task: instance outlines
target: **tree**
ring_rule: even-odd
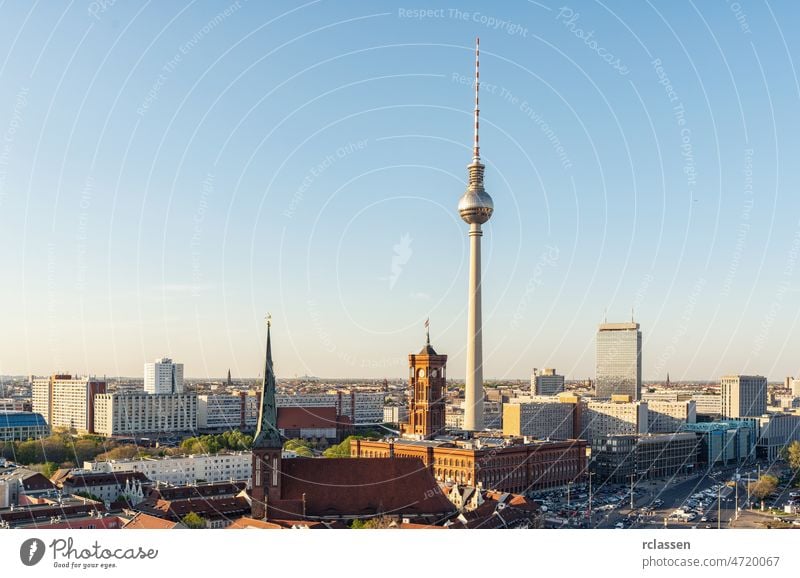
[[[54,462],[46,462],[43,467],[41,473],[49,479],[54,475],[58,468],[58,464]]]
[[[800,441],[792,441],[786,449],[785,456],[789,466],[793,471],[795,477],[796,477],[800,468]]]
[[[330,447],[324,451],[323,455],[328,458],[350,458],[350,442],[355,436],[350,436],[340,443],[341,444],[334,445]]]
[[[750,494],[756,499],[761,500],[761,509],[764,510],[764,500],[775,492],[778,486],[778,479],[774,476],[766,474],[761,476],[757,482],[749,484]]]
[[[181,523],[189,529],[204,529],[206,526],[205,520],[195,512],[190,512],[181,519]]]

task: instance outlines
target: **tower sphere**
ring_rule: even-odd
[[[470,182],[466,191],[459,201],[458,206],[458,210],[461,217],[467,224],[482,224],[487,222],[493,214],[494,206],[491,196],[483,189],[483,165],[475,162],[469,166],[470,172]]]

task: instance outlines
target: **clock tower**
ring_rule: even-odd
[[[418,439],[428,439],[436,435],[444,433],[445,425],[446,365],[448,355],[438,355],[430,343],[429,332],[426,331],[426,345],[419,353],[409,355],[409,391],[410,395],[408,423],[401,425],[403,437]]]

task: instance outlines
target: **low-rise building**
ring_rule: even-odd
[[[23,441],[31,439],[38,439],[49,436],[50,431],[47,422],[41,414],[31,412],[13,411],[0,411],[0,441]]]
[[[88,472],[103,473],[139,472],[154,482],[181,486],[189,484],[226,482],[231,481],[248,481],[252,474],[252,454],[248,451],[238,452],[167,457],[84,462],[83,467]]]

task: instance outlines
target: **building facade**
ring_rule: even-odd
[[[0,411],[0,441],[23,441],[31,439],[38,439],[49,436],[50,432],[47,422],[42,415],[38,413],[15,411],[10,412],[6,411]]]
[[[758,417],[765,414],[767,410],[767,378],[763,376],[729,375],[721,378],[721,395],[722,415],[723,419],[737,419],[745,417]]]
[[[355,440],[351,441],[351,456],[363,458],[416,458],[421,460],[439,482],[449,482],[495,490],[516,493],[561,487],[573,482],[583,481],[586,471],[586,443],[582,440],[554,441],[541,441],[529,443],[510,443],[506,440],[497,438],[487,439],[479,438],[466,441],[445,441],[433,440],[417,441],[400,439],[388,441]]]
[[[683,401],[647,400],[648,414],[648,433],[664,433],[677,432],[683,424],[696,422],[696,402],[692,400]]]
[[[692,473],[696,467],[699,444],[698,436],[690,432],[677,433],[636,435],[610,435],[593,440],[591,447],[592,459],[589,469],[597,474],[599,482],[626,484],[643,480],[661,479]]]
[[[564,376],[557,374],[555,369],[549,368],[540,369],[534,368],[531,380],[531,395],[556,395],[564,391]]]
[[[432,347],[428,336],[426,344],[418,354],[409,354],[409,399],[408,422],[401,425],[401,431],[404,436],[420,439],[428,439],[445,431],[445,401],[444,396],[446,392],[446,369],[447,355],[438,355]]]
[[[754,419],[758,430],[756,444],[756,457],[767,459],[771,462],[781,457],[782,452],[792,441],[800,441],[800,416],[796,413],[771,413]]]
[[[383,409],[386,396],[385,392],[361,391],[354,390],[352,391],[341,391],[334,393],[306,394],[275,394],[277,407],[336,407],[338,415],[348,416],[357,425],[383,423]]]
[[[728,421],[707,422],[692,424],[687,424],[681,427],[681,431],[696,433],[699,441],[698,448],[698,465],[710,468],[722,465],[730,465],[744,462],[754,457],[756,434],[752,420],[726,420]]]
[[[40,414],[44,417],[51,429],[56,428],[64,428],[73,429],[81,433],[94,433],[95,396],[106,392],[106,383],[90,377],[80,378],[65,374],[55,374],[47,377],[31,379],[32,389],[32,401],[33,411]]]
[[[524,436],[536,439],[568,440],[576,437],[574,431],[574,413],[578,404],[540,401],[533,401],[521,403],[509,403],[503,404],[503,436]]]
[[[201,483],[215,483],[233,481],[249,481],[252,473],[252,452],[238,452],[167,457],[84,462],[83,469],[89,472],[98,473],[140,472],[151,481],[178,486]]]
[[[107,436],[125,436],[149,433],[194,432],[197,428],[197,396],[193,394],[102,394],[95,396],[95,417],[94,430],[99,434]]]
[[[630,435],[647,433],[648,423],[648,402],[630,401],[630,396],[620,395],[615,397],[610,401],[591,400],[587,404],[583,411],[582,422],[581,438],[586,439],[590,442],[594,439],[614,435]]]
[[[144,392],[151,394],[172,394],[183,393],[184,389],[184,365],[181,363],[174,363],[172,359],[164,357],[153,362],[144,364]]]
[[[631,396],[633,400],[639,400],[641,396],[642,338],[639,323],[604,323],[599,326],[596,339],[596,397],[600,399],[607,399],[616,394],[622,394]]]

